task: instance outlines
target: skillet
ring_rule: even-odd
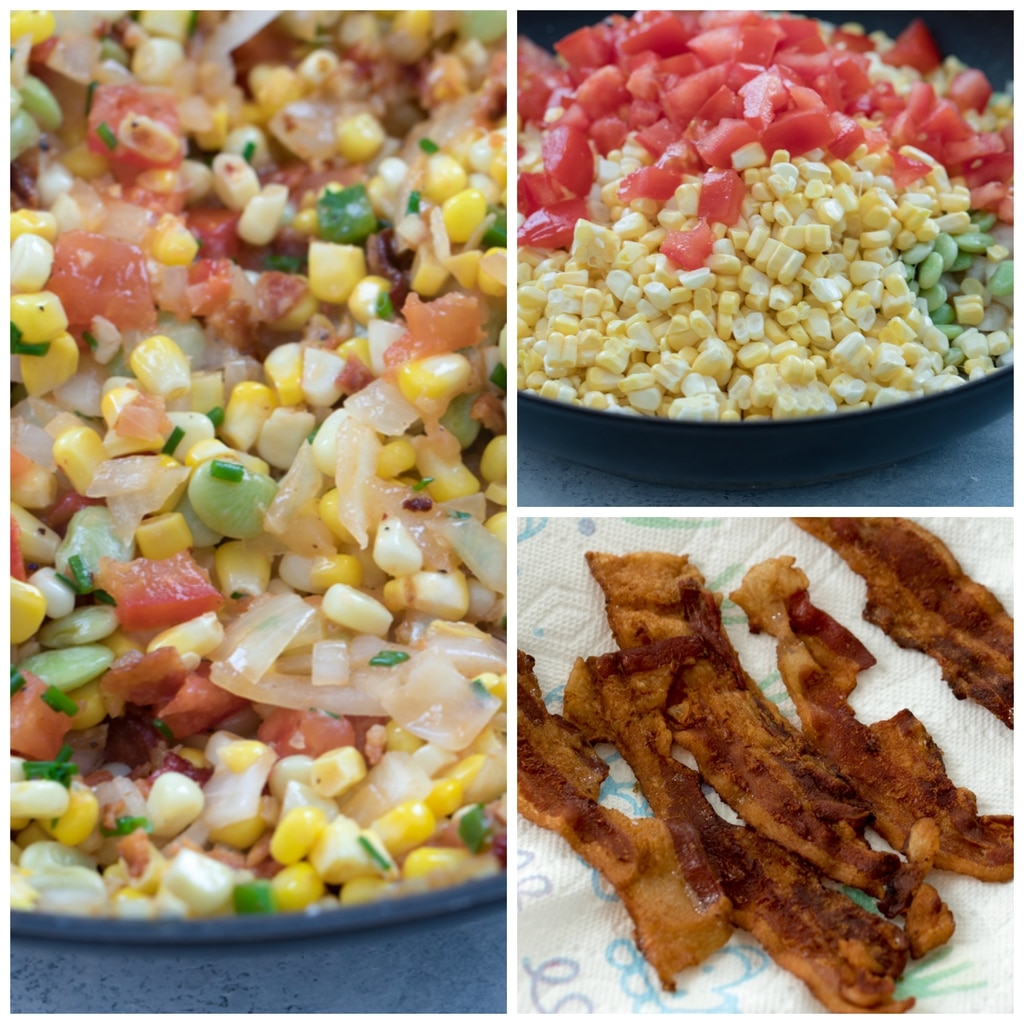
[[[1013,379],[1012,366],[950,391],[875,410],[786,421],[755,421],[748,423],[694,423],[608,414],[519,393],[517,401],[518,437],[524,446],[623,477],[696,488],[746,488],[797,485],[858,474],[919,455],[946,442],[952,429],[961,437],[1007,414],[1012,409]],[[1012,78],[1013,13],[1008,11],[977,13],[934,11],[924,17],[943,55],[953,53],[967,64],[983,68],[997,90]],[[518,32],[548,49],[571,30],[598,21],[599,15],[580,12],[521,13]],[[856,20],[870,31],[880,29],[895,37],[910,21],[913,13],[888,11],[801,12],[839,24]]]

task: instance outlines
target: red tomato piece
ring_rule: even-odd
[[[707,121],[714,124],[725,118],[738,118],[743,116],[743,102],[733,90],[723,84],[702,106],[695,116],[695,120]]]
[[[828,114],[823,110],[806,109],[789,111],[778,117],[765,131],[763,140],[766,153],[770,154],[780,149],[787,150],[792,156],[801,155],[815,148],[827,148],[834,139],[835,133],[830,124]]]
[[[660,103],[655,100],[634,99],[630,106],[628,118],[628,130],[633,131],[651,126],[661,119],[662,111]]]
[[[662,168],[653,166],[641,168],[623,178],[618,187],[618,198],[627,203],[635,199],[652,199],[664,202],[673,196],[680,183],[680,176]]]
[[[552,92],[556,89],[569,87],[569,78],[567,72],[559,66],[554,57],[521,35],[517,42],[517,69],[518,75],[517,98],[518,112],[525,122],[542,122]]]
[[[626,24],[618,39],[618,49],[625,54],[637,54],[643,51],[651,51],[661,57],[669,57],[684,53],[691,33],[673,12],[640,12]]]
[[[926,75],[941,64],[941,55],[937,45],[923,20],[917,17],[898,35],[892,48],[881,55],[882,62],[894,66],[909,66]]]
[[[698,207],[698,216],[702,221],[721,223],[730,226],[736,223],[740,216],[745,187],[738,173],[732,169],[710,170],[703,176]]]
[[[601,155],[606,155],[614,149],[620,149],[625,142],[629,131],[629,126],[622,118],[611,115],[597,119],[589,128],[590,136]]]
[[[667,119],[663,118],[647,128],[640,130],[637,134],[637,139],[654,157],[660,157],[672,143],[681,139],[681,133],[680,128]]]
[[[934,140],[942,143],[970,138],[973,132],[970,126],[966,123],[955,105],[949,99],[938,99],[924,121],[920,125],[920,130]]]
[[[299,754],[314,758],[335,749],[355,745],[355,731],[351,722],[345,717],[335,717],[323,711],[274,708],[257,729],[257,739],[272,746],[279,756],[283,757]]]
[[[688,48],[693,52],[707,65],[719,64],[735,59],[740,33],[740,26],[735,24],[710,29],[690,39],[687,44]]]
[[[88,118],[87,145],[91,152],[104,156],[113,163],[141,169],[179,166],[185,156],[176,96],[170,89],[130,85],[101,85],[95,89]]]
[[[204,259],[237,259],[239,247],[237,229],[240,213],[222,209],[200,208],[189,210],[186,215],[186,224],[189,230],[198,240],[200,244],[199,256]]]
[[[155,326],[155,309],[144,255],[139,248],[108,237],[80,231],[70,231],[59,235],[55,244],[53,269],[46,288],[59,296],[71,327],[89,327],[94,316],[102,316],[116,324],[120,330],[147,329]]]
[[[657,166],[663,169],[668,170],[679,176],[689,173],[698,174],[703,170],[700,157],[694,144],[685,139],[677,139],[668,145],[657,162]]]
[[[529,215],[518,232],[517,237],[520,244],[548,248],[568,248],[572,242],[577,221],[587,217],[586,202],[581,199],[572,199],[564,201],[546,209],[538,210]]]
[[[685,78],[663,95],[662,102],[666,115],[677,124],[685,126],[689,124],[700,109],[715,92],[725,83],[729,68],[725,65],[716,65]]]
[[[407,334],[389,346],[385,352],[385,363],[388,368],[395,368],[411,360],[477,345],[484,337],[482,325],[486,315],[483,303],[475,295],[453,292],[424,303],[415,292],[410,292],[402,308],[402,313],[408,328]]]
[[[517,184],[517,193],[520,210],[527,216],[535,210],[550,206],[566,198],[564,189],[546,172],[533,172],[520,175]]]
[[[770,68],[749,81],[738,91],[743,99],[742,115],[751,127],[763,130],[773,121],[776,112],[784,109],[789,100],[789,91],[783,83],[776,68]]]
[[[740,29],[735,55],[736,61],[766,67],[770,64],[775,51],[783,35],[782,31],[774,21],[766,20],[762,25],[744,25]]]
[[[626,76],[617,66],[607,65],[592,72],[586,79],[581,82],[577,90],[577,102],[592,120],[611,114],[618,114],[621,107],[629,104],[632,98],[626,87]]]
[[[1013,153],[1002,153],[978,159],[963,167],[962,172],[968,188],[973,190],[990,182],[1007,182],[1012,178],[1014,171]]]
[[[545,171],[573,196],[584,196],[589,192],[594,176],[594,157],[585,134],[574,127],[559,124],[546,132],[542,141],[542,153]]]
[[[659,250],[681,269],[686,271],[700,269],[712,251],[714,240],[714,235],[706,221],[700,220],[697,227],[689,231],[668,231]]]
[[[947,143],[944,149],[944,159],[953,164],[968,163],[996,155],[1005,152],[1005,144],[1001,135],[995,132],[980,132],[967,139]]]
[[[189,552],[183,551],[169,558],[156,560],[141,557],[125,564],[106,557],[101,558],[95,584],[114,598],[118,619],[127,630],[144,630],[165,629],[221,607],[225,600],[220,592],[210,583],[208,573],[197,564]]]
[[[232,279],[232,262],[228,259],[214,259],[200,258],[189,266],[186,294],[193,316],[206,316],[224,307],[231,298],[233,288]]]
[[[41,698],[49,687],[40,678],[29,672],[22,672],[25,683],[10,699],[11,752],[21,756],[37,760],[50,760],[56,757],[62,747],[66,733],[70,730],[72,717],[51,708]]]
[[[832,35],[831,40],[833,47],[841,47],[850,52],[861,53],[875,50],[874,42],[867,36],[862,34],[847,32],[837,28]]]
[[[190,672],[181,686],[168,702],[157,707],[157,715],[171,730],[176,740],[213,728],[229,716],[249,706],[249,701],[233,694],[211,682],[206,676],[198,672]]]
[[[871,86],[867,71],[867,60],[858,53],[832,53],[832,79],[834,86],[841,96],[843,109],[847,110],[863,96],[867,93]]]
[[[10,562],[12,578],[23,582],[27,580],[27,574],[20,543],[20,528],[16,520],[11,515],[10,524]]]
[[[554,46],[555,51],[565,60],[571,70],[588,72],[609,64],[614,60],[614,48],[609,27],[602,24],[580,28],[561,39]]]
[[[830,125],[835,135],[829,146],[831,152],[842,160],[848,157],[865,139],[865,132],[861,125],[851,118],[838,111],[834,111],[829,117]]]
[[[696,142],[696,147],[700,155],[709,167],[731,168],[731,156],[734,151],[744,145],[757,140],[759,134],[743,120],[733,119],[724,119]],[[772,151],[765,146],[766,151],[769,155]]]
[[[904,156],[897,152],[891,153],[893,164],[893,179],[898,188],[905,188],[913,182],[921,179],[927,175],[932,169],[931,165],[923,161]]]

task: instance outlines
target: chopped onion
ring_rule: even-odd
[[[348,684],[350,671],[349,660],[349,646],[347,641],[340,639],[323,641],[314,644],[312,652],[311,681],[314,686],[344,686]]]
[[[371,427],[379,433],[391,437],[403,435],[420,417],[420,412],[407,401],[395,385],[384,379],[379,378],[346,400],[344,408],[358,421]]]
[[[370,504],[371,496],[376,494],[377,460],[381,445],[374,429],[347,416],[339,425],[336,437],[337,462],[335,475],[338,493],[338,518],[362,549],[368,546],[370,527],[375,524]]]
[[[292,527],[303,506],[319,495],[323,477],[315,463],[312,444],[301,444],[294,461],[280,482],[275,496],[264,515],[264,526],[271,533],[283,538]]]
[[[388,751],[368,773],[362,784],[339,804],[341,813],[353,819],[363,827],[367,827],[377,818],[398,804],[410,800],[421,800],[429,794],[434,784],[428,776],[414,761],[410,754],[397,751]]]
[[[94,787],[94,792],[101,808],[123,804],[123,810],[119,810],[117,816],[142,817],[147,815],[146,801],[135,782],[125,776],[116,776],[115,778],[100,783]]]
[[[471,518],[438,518],[429,525],[448,541],[463,563],[484,586],[500,594],[506,593],[506,545],[479,521]]]
[[[44,469],[50,472],[55,470],[53,455],[53,438],[42,428],[19,417],[13,417],[11,423],[11,444],[21,454],[35,462]]]
[[[271,119],[268,126],[272,135],[293,153],[307,163],[326,161],[337,153],[337,139],[334,126],[337,110],[332,104],[311,100],[297,100],[277,112]]]
[[[203,52],[204,59],[215,62],[225,59],[227,55],[257,34],[274,20],[282,12],[273,10],[256,10],[254,11],[233,11],[214,29],[206,43]]]
[[[123,540],[130,539],[144,516],[161,508],[180,485],[187,481],[190,470],[183,466],[168,468],[163,465],[159,456],[128,456],[121,458],[107,460],[100,464],[86,492],[88,497],[106,498],[118,537]]]
[[[201,819],[213,830],[257,816],[259,810],[260,798],[278,755],[269,745],[256,761],[242,772],[236,772],[219,761],[218,753],[224,746],[240,738],[230,733],[222,732],[213,736],[204,753],[215,765],[214,774],[203,787],[204,805]],[[218,737],[228,737],[227,741],[217,745],[212,742]],[[216,750],[211,754],[211,745]]]

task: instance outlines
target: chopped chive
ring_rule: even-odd
[[[54,711],[60,712],[72,717],[78,714],[79,709],[77,703],[70,698],[55,686],[50,685],[40,698]]]
[[[490,833],[484,815],[484,809],[482,804],[476,804],[459,819],[458,830],[459,837],[474,854],[479,853],[485,845]]]
[[[48,761],[25,762],[23,769],[27,779],[42,779],[58,782],[69,789],[72,776],[79,773],[79,767],[70,761],[74,751],[69,743],[64,743],[54,760]]]
[[[357,838],[359,843],[367,852],[374,864],[383,871],[390,871],[392,866],[390,862],[386,859],[367,837],[361,835]]]
[[[12,697],[24,686],[26,681],[20,671],[13,666],[11,666],[11,695]]]
[[[179,426],[175,426],[168,438],[165,444],[161,450],[161,454],[172,455],[175,450],[185,435],[184,429]]]
[[[308,710],[313,713],[317,713],[325,715],[335,720],[340,720],[341,716],[326,709],[320,708],[312,707]]]
[[[220,426],[224,421],[225,413],[223,407],[214,407],[206,413],[207,416],[216,428]]]
[[[420,211],[421,195],[419,191],[415,190],[410,193],[410,194],[407,206],[407,214],[418,214]]]
[[[434,477],[424,477],[411,487],[414,492],[419,492],[425,489],[430,484],[434,482]]]
[[[238,600],[243,599],[250,596],[247,592],[237,590],[232,592],[230,596],[232,600]]]
[[[507,371],[504,363],[498,363],[489,378],[490,382],[494,384],[502,390],[507,390]]]
[[[406,652],[390,650],[386,650],[381,652],[369,659],[369,665],[377,667],[391,667],[410,659],[410,655]]]
[[[385,292],[381,292],[377,298],[375,306],[375,312],[378,319],[387,320],[391,320],[394,315],[394,308],[389,293]]]
[[[106,591],[98,588],[93,590],[92,594],[96,601],[107,605],[116,606],[116,601],[113,596]]]
[[[115,828],[110,830],[100,825],[100,831],[102,835],[108,837],[129,835],[140,828],[147,833],[152,833],[153,825],[148,818],[141,816],[123,816],[116,819]]]
[[[200,12],[194,10],[189,12],[190,14],[188,26],[188,36],[190,37],[194,35],[196,31],[198,23],[198,13]]]
[[[171,729],[162,719],[154,718],[152,722],[154,727],[169,743],[174,741],[175,737]]]
[[[115,134],[106,122],[101,122],[97,128],[97,134],[110,151],[114,151],[117,147],[117,138]]]
[[[449,518],[457,520],[467,520],[472,518],[471,513],[458,510],[451,510],[449,513]]]
[[[299,273],[303,266],[304,261],[302,257],[280,254],[269,254],[264,259],[264,268],[268,270],[274,270],[286,273]]]
[[[215,459],[211,461],[210,472],[211,477],[231,482],[237,482],[243,480],[245,473],[245,468],[239,463]]]
[[[98,341],[92,333],[88,331],[83,331],[83,340],[91,350],[95,350],[98,346]]]
[[[233,906],[236,913],[241,914],[274,914],[277,908],[274,894],[269,882],[264,879],[235,885],[232,895]]]
[[[440,148],[437,144],[428,138],[422,138],[419,142],[419,147],[424,153],[431,154],[438,152]]]
[[[491,696],[490,692],[480,679],[474,679],[471,683],[471,688],[475,695],[482,698],[486,698]]]
[[[85,565],[81,555],[76,554],[68,557],[68,565],[73,575],[76,587],[79,593],[86,593],[90,591],[93,585],[92,574]]]
[[[19,342],[12,342],[11,349],[12,354],[34,356],[41,356],[46,355],[50,348],[50,342],[31,343]]]
[[[95,91],[98,86],[98,82],[95,80],[89,82],[87,89],[85,112],[87,116],[90,113],[93,103]]]
[[[253,156],[255,155],[256,147],[256,143],[251,140],[246,143],[241,154],[243,158],[247,163],[251,164]]]
[[[21,341],[22,333],[19,327],[11,320],[11,339],[12,345]]]
[[[79,593],[78,586],[74,579],[70,578],[67,576],[58,572],[55,572],[55,576],[70,589],[75,593]]]

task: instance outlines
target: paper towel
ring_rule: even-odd
[[[950,779],[977,794],[979,813],[1012,813],[1013,734],[987,710],[953,696],[936,663],[922,653],[903,650],[862,617],[867,586],[832,550],[785,519],[746,516],[706,518],[611,518],[592,516],[518,519],[518,646],[536,658],[535,670],[549,708],[561,712],[564,685],[575,657],[596,655],[616,649],[603,612],[603,596],[583,561],[586,550],[616,553],[656,550],[688,554],[713,590],[726,593],[738,586],[747,569],[765,558],[792,554],[811,580],[811,600],[855,633],[877,658],[877,665],[861,674],[851,702],[862,722],[873,723],[909,706],[943,750]],[[737,930],[724,948],[677,978],[677,993],[665,993],[633,942],[631,920],[612,889],[561,838],[519,817],[517,835],[517,1001],[523,1013],[748,1012],[822,1013],[823,1008],[800,981],[776,965],[748,932]],[[928,876],[956,917],[956,931],[949,944],[908,965],[896,993],[918,999],[913,1012],[1011,1012],[1013,982],[1013,883],[987,883],[937,870]],[[944,541],[969,575],[992,590],[1012,615],[1012,519],[1008,517],[917,518]],[[774,639],[749,634],[742,611],[728,602],[723,607],[723,621],[748,673],[795,723],[797,717],[776,669]],[[611,747],[601,746],[612,772],[602,789],[601,801],[635,817],[650,813],[629,768]],[[883,849],[886,844],[871,832],[869,841]]]

